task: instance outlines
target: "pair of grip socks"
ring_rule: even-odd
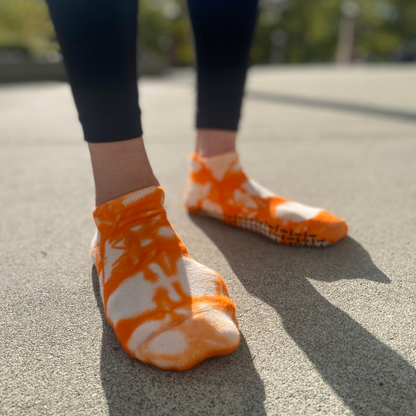
[[[97,236],[94,242],[94,252],[105,313],[120,342],[128,354],[132,357],[166,370],[187,370],[209,357],[230,354],[239,346],[240,336],[235,315],[235,305],[228,296],[226,284],[219,274],[193,259],[167,219],[163,205],[165,192],[159,187],[151,186],[120,197],[96,207],[93,215],[97,226]],[[230,152],[204,159],[195,154],[191,158],[191,170],[185,196],[185,205],[189,212],[213,217],[229,224],[262,234],[276,242],[289,245],[326,246],[337,242],[347,234],[346,222],[321,209],[310,207],[284,199],[275,195],[248,178],[242,169],[236,152]]]

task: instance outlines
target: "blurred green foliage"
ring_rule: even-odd
[[[252,54],[252,63],[267,63],[271,60],[273,45],[272,39],[286,43],[282,47],[285,63],[324,62],[333,61],[337,46],[342,0],[260,0],[260,7]],[[140,0],[139,24],[139,37],[142,57],[155,66],[182,66],[191,64],[193,60],[192,33],[187,13],[185,0]],[[386,61],[409,40],[416,37],[416,0],[355,0],[359,7],[359,13],[357,19],[355,55],[357,59],[368,61]],[[21,47],[33,52],[58,48],[53,29],[44,0],[0,0],[0,48],[9,47]]]
[[[274,29],[280,29],[287,35],[286,56],[286,62],[294,63],[313,62],[326,62],[334,59],[338,40],[338,33],[341,16],[342,0],[263,0],[252,53],[252,57],[255,62],[268,62],[270,50],[266,47],[270,42],[270,35]],[[416,36],[416,0],[354,0],[358,7],[355,53],[357,59],[369,61],[384,61],[389,59],[394,52],[408,41]]]
[[[23,48],[33,52],[44,50],[57,49],[58,45],[54,40],[54,33],[53,26],[49,18],[48,10],[46,4],[43,0],[0,0],[0,48],[10,47]]]
[[[176,1],[172,0],[140,0],[139,17],[139,55],[144,65],[152,68],[156,71],[158,68],[168,66],[184,66],[189,65],[193,62],[194,54],[192,43],[192,34],[190,21],[187,15],[186,4],[180,0]]]

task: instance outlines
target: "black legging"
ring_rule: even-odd
[[[137,24],[138,0],[47,0],[50,12],[61,48],[69,79],[83,129],[85,140],[93,143],[121,141],[143,136],[138,102],[136,58]],[[258,0],[187,0],[195,38],[198,74],[198,94],[196,128],[237,130],[240,113],[249,53],[256,17]]]

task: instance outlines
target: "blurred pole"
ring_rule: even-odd
[[[272,64],[280,64],[284,63],[285,57],[285,52],[287,39],[287,35],[283,30],[279,29],[274,29],[270,35],[270,47],[269,62]]]
[[[167,52],[168,50],[168,67],[175,67],[177,64],[178,50],[179,44],[177,34],[171,33],[168,37],[166,47]],[[171,21],[178,21],[181,16],[183,11],[181,5],[176,1],[170,1],[163,6],[163,11],[165,18]]]
[[[178,51],[177,53],[179,43],[175,34],[171,35],[171,46],[169,50],[169,65],[171,68],[177,66],[177,61]]]
[[[354,55],[355,37],[356,22],[359,11],[359,7],[358,4],[352,1],[344,1],[341,5],[341,17],[339,29],[338,43],[336,55],[336,62],[339,64],[347,64],[352,63]]]

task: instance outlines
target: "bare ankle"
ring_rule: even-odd
[[[237,132],[235,131],[220,130],[210,129],[197,129],[196,149],[196,153],[203,157],[207,157],[217,155],[223,153],[234,151],[236,150],[236,140]]]
[[[150,186],[158,186],[159,182],[154,175],[148,159],[142,137],[125,141],[106,143],[89,143],[89,147],[93,169],[96,191],[96,204],[99,205],[130,192]]]

